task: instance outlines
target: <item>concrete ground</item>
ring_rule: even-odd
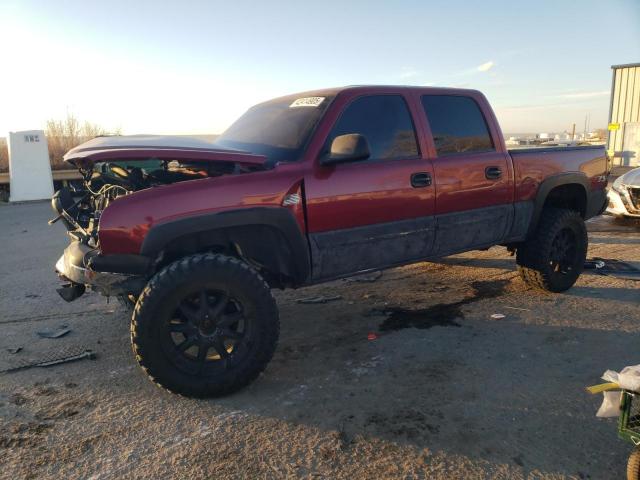
[[[192,400],[173,395],[154,386],[137,366],[129,345],[128,314],[117,305],[91,293],[68,305],[57,296],[53,265],[67,241],[61,226],[48,227],[49,206],[41,203],[0,207],[0,370],[69,347],[91,348],[98,359],[0,374],[0,478],[267,478],[602,479],[623,478],[630,446],[617,438],[615,420],[594,417],[601,398],[585,394],[584,387],[598,382],[603,371],[640,363],[640,283],[587,271],[566,294],[549,295],[530,290],[518,278],[513,260],[502,247],[450,257],[439,263],[426,263],[390,270],[374,282],[335,282],[298,291],[275,292],[281,312],[282,336],[275,357],[263,375],[246,390],[219,400]],[[590,224],[590,256],[640,263],[640,230],[638,225],[619,223],[603,217]],[[66,325],[73,331],[60,339],[41,339],[36,332]],[[299,297],[342,295],[341,299],[320,305],[298,304]],[[493,313],[505,314],[504,319],[491,319]],[[18,354],[7,351],[22,346]]]

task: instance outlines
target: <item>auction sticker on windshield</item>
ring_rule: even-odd
[[[306,97],[300,98],[295,100],[288,108],[303,107],[316,107],[320,105],[325,98],[326,97]]]

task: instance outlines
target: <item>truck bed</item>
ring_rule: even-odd
[[[605,145],[595,145],[573,146],[556,146],[534,147],[522,148],[508,149],[509,154],[520,153],[545,152],[567,151],[572,150],[581,150],[600,149],[604,149]]]
[[[584,179],[584,184],[590,187],[587,193],[591,190],[603,189],[606,184],[606,175],[602,174],[608,171],[608,164],[604,145],[598,146],[560,147],[549,147],[518,149],[512,149],[508,150],[514,164],[515,184],[515,201],[529,201],[535,198],[541,183],[546,179],[560,175],[577,174]]]

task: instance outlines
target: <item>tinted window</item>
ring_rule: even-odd
[[[422,103],[430,125],[438,155],[442,155],[465,152],[480,152],[493,150],[494,146],[484,117],[477,103],[471,97],[439,95],[422,96]]]
[[[269,162],[290,161],[298,159],[307,140],[330,102],[330,97],[314,97],[297,98],[291,97],[269,101],[252,107],[234,123],[216,140],[215,144],[225,148],[235,149],[265,155],[269,158]]]
[[[328,139],[327,148],[329,148],[333,139],[340,135],[357,133],[365,136],[368,142],[371,153],[370,159],[388,159],[413,157],[418,155],[418,150],[415,132],[409,111],[403,98],[397,95],[378,95],[358,98],[348,105],[334,126]]]

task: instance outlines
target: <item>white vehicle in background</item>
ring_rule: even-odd
[[[609,205],[606,211],[617,217],[627,216],[628,217],[636,217],[640,218],[640,167],[629,171],[616,179],[608,193]]]

